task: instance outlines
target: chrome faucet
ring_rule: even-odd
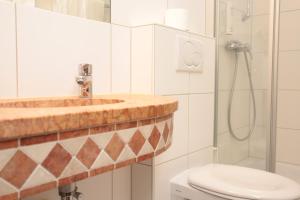
[[[90,64],[80,64],[79,67],[79,76],[76,77],[76,81],[80,88],[79,87],[80,97],[83,98],[91,98],[92,96],[92,65]]]

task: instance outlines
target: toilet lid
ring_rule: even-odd
[[[271,173],[260,170],[253,169],[242,167],[226,165],[216,164],[212,164],[199,168],[192,169],[189,174],[188,179],[188,183],[193,187],[197,189],[202,190],[209,193],[219,195],[223,197],[225,196],[246,199],[271,200],[294,200],[300,198],[300,185],[293,181],[287,178]]]

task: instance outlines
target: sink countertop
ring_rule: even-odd
[[[74,105],[68,105],[68,102],[70,102],[83,99],[76,97],[60,97],[38,98],[10,99],[0,99],[0,140],[6,140],[10,139],[41,135],[54,132],[73,129],[77,129],[115,123],[119,123],[165,116],[171,114],[177,110],[178,104],[176,100],[168,97],[145,95],[137,95],[119,94],[117,95],[107,95],[95,96],[91,99],[99,100],[99,104],[95,104],[82,106]],[[64,105],[58,107],[51,105],[47,106],[47,100],[50,103],[54,101],[64,101],[62,100],[67,99]],[[30,106],[25,104],[30,100]],[[101,100],[106,100],[108,101],[101,102]],[[13,104],[17,105],[15,108]]]

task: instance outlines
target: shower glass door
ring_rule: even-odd
[[[218,158],[220,163],[238,165],[267,170],[267,155],[269,152],[270,117],[269,113],[270,103],[270,78],[272,74],[269,61],[271,60],[272,53],[269,41],[271,41],[272,33],[271,0],[217,0],[216,12],[217,20],[216,26],[217,48],[217,91],[216,122],[216,145],[218,148]]]

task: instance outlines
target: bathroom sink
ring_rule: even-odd
[[[103,105],[108,104],[112,104],[124,102],[124,100],[114,99],[107,99],[97,98],[87,99],[72,97],[74,98],[47,98],[33,99],[13,100],[8,100],[4,102],[0,102],[0,108],[37,108],[58,107],[71,107],[86,106]]]
[[[20,99],[0,99],[0,157],[12,158],[1,161],[2,168],[0,174],[1,178],[8,183],[7,187],[0,182],[1,187],[8,188],[12,185],[19,189],[10,194],[16,196],[15,200],[22,199],[31,195],[95,176],[106,172],[150,159],[166,151],[172,144],[174,112],[178,109],[178,101],[170,97],[127,94],[107,95],[95,96],[91,99],[85,99],[77,97],[59,97]],[[35,168],[51,173],[56,180],[49,183],[49,179],[44,176],[35,176]],[[22,185],[31,181],[33,177],[38,184],[24,189]],[[0,199],[6,198],[0,191]],[[20,164],[24,170],[19,169]]]

